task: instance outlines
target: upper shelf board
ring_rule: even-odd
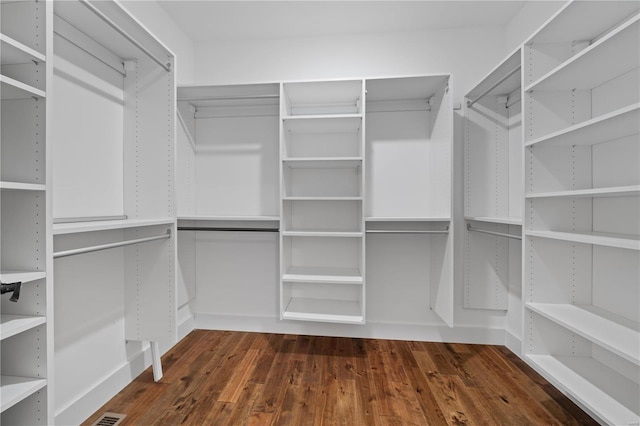
[[[512,93],[516,90],[521,87],[521,72],[511,72],[521,67],[521,50],[517,49],[496,67],[473,88],[465,97],[470,100],[475,100],[488,90],[487,95],[498,96],[506,96]],[[511,73],[510,77],[504,78]]]
[[[366,102],[395,101],[428,99],[445,88],[449,80],[449,75],[435,75],[433,76],[407,77],[393,78],[370,79],[366,80]]]
[[[0,50],[1,64],[3,65],[21,64],[28,63],[32,61],[41,62],[45,62],[46,56],[35,50],[4,34],[0,33]]]

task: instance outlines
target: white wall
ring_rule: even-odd
[[[453,73],[454,77],[454,99],[459,100],[478,80],[492,69],[504,56],[504,29],[497,27],[484,27],[480,28],[440,30],[414,32],[333,36],[329,37],[208,42],[195,43],[195,80],[199,83],[223,84],[267,82],[337,78],[353,78],[423,74]]]
[[[506,27],[506,52],[510,52],[514,50],[527,39],[568,1],[529,1],[523,7],[511,20]]]
[[[192,82],[194,77],[194,45],[190,38],[175,23],[162,7],[156,1],[150,0],[121,0],[121,4],[125,8],[141,22],[147,29],[164,43],[176,56],[176,70],[177,74],[176,78],[178,84],[187,84]]]

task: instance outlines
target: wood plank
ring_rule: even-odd
[[[88,426],[106,411],[127,414],[123,425],[169,424],[193,424],[267,425],[276,424],[316,425],[337,424],[360,425],[439,425],[532,424],[593,425],[598,424],[505,347],[499,346],[390,341],[375,339],[358,339],[274,334],[195,330],[162,357],[165,375],[160,383],[154,383],[149,368],[83,423]]]

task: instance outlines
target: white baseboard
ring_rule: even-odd
[[[298,321],[283,321],[276,317],[258,316],[244,316],[195,313],[194,318],[194,325],[196,329],[222,330],[273,333],[364,338],[374,338],[394,340],[409,340],[460,343],[505,345],[505,333],[503,329],[489,329],[485,327],[455,327],[451,328],[445,325],[440,325],[396,323],[388,323],[369,321],[363,325],[357,325],[322,323]]]
[[[151,365],[151,355],[149,345],[145,344],[142,350],[128,362],[124,364],[82,396],[56,413],[55,420],[55,425],[78,425],[84,421],[132,381],[148,367]]]
[[[508,331],[505,330],[505,340],[504,345],[515,354],[522,359],[522,343],[521,339],[517,337]]]

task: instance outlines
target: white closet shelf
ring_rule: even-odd
[[[500,224],[521,226],[523,222],[521,217],[516,217],[484,216],[465,216],[464,218],[465,220]]]
[[[302,298],[291,298],[287,306],[282,315],[283,319],[294,320],[301,320],[325,322],[348,323],[360,324],[364,322],[364,318],[361,311],[360,302],[356,301],[349,301],[326,299]]]
[[[573,242],[620,248],[634,250],[640,250],[640,237],[631,235],[596,232],[585,232],[581,233],[573,232],[539,231],[530,230],[525,233],[527,236],[551,239]]]
[[[370,217],[366,217],[365,220],[367,222],[450,222],[451,218],[449,217],[411,217],[389,216],[372,216]]]
[[[282,235],[286,237],[361,237],[365,234],[361,231],[357,231],[337,230],[331,230],[295,229],[290,230],[282,231]]]
[[[525,88],[525,92],[556,90],[588,90],[638,67],[640,56],[637,46],[640,37],[639,26],[640,16],[635,17],[604,36],[594,43],[544,75]],[[620,56],[619,52],[627,52]]]
[[[629,186],[611,187],[587,189],[583,190],[561,191],[538,193],[531,193],[526,195],[526,199],[547,198],[591,198],[617,197],[636,196],[640,195],[640,185],[631,185]]]
[[[352,113],[342,114],[328,113],[326,114],[305,114],[284,116],[283,119],[285,123],[285,129],[291,131],[296,128],[294,122],[313,121],[319,121],[318,126],[324,126],[328,120],[336,121],[349,119],[358,121],[353,122],[359,124],[364,114],[350,114]],[[330,127],[320,132],[322,133],[330,133]],[[313,124],[310,123],[304,123],[303,125],[309,126]],[[356,129],[351,131],[357,131],[357,127]],[[298,132],[302,132],[299,129]],[[316,133],[314,132],[309,132],[310,133]]]
[[[505,96],[512,93],[521,86],[520,73],[514,72],[511,76],[507,77],[511,72],[521,66],[520,51],[519,47],[482,79],[465,97],[471,101],[482,95]],[[490,91],[485,94],[488,89]]]
[[[0,189],[7,190],[33,191],[45,191],[46,187],[42,184],[37,184],[18,182],[0,181]]]
[[[635,364],[640,366],[640,334],[637,323],[596,307],[588,305],[558,304],[551,303],[526,303],[527,308],[565,328]]]
[[[542,371],[547,379],[556,386],[573,396],[579,403],[605,422],[610,424],[621,425],[637,424],[640,414],[637,407],[640,396],[637,384],[595,360],[587,357],[569,357],[545,355],[534,355],[530,354],[525,356],[538,371]]]
[[[0,33],[0,47],[1,65],[19,64],[29,63],[32,61],[43,62],[47,61],[45,55],[27,46],[5,34]]]
[[[319,267],[304,267],[292,266],[283,274],[282,281],[287,282],[321,283],[340,284],[353,284],[360,285],[364,282],[363,277],[359,269],[355,268]]]
[[[3,100],[26,99],[34,97],[39,98],[45,98],[46,94],[44,91],[9,77],[0,74],[0,81],[1,85],[0,89],[1,99]]]
[[[3,412],[14,405],[46,386],[47,383],[46,379],[31,378],[1,375],[0,380],[1,384],[0,389],[0,412]]]
[[[42,316],[30,316],[20,315],[0,314],[0,340],[3,340],[43,324],[46,323],[46,317]]]
[[[537,34],[526,44],[553,43],[565,42],[569,43],[579,40],[593,40],[620,23],[627,17],[638,11],[639,7],[637,2],[621,2],[613,7],[605,1],[583,2],[579,1],[569,3]],[[577,21],[581,25],[574,25]]]
[[[640,102],[612,112],[589,120],[556,132],[535,139],[525,143],[525,146],[532,146],[538,144],[552,144],[560,146],[565,146],[582,145],[587,146],[618,139],[635,134],[638,134],[640,125]]]
[[[53,224],[53,234],[57,235],[79,233],[97,231],[121,229],[142,227],[160,225],[170,225],[176,222],[174,219],[131,219],[121,220],[99,221],[86,222],[64,223]]]
[[[318,116],[301,116],[285,118],[283,122],[284,127],[284,131],[294,134],[334,134],[357,133],[361,127],[362,123],[362,114],[354,114],[352,115]]]
[[[263,216],[216,216],[197,215],[193,216],[178,216],[178,220],[208,221],[280,221],[280,216],[271,216],[267,215]]]
[[[7,270],[2,270],[0,273],[0,281],[5,283],[20,282],[24,283],[34,281],[41,279],[46,278],[46,272],[42,271],[29,271]]]
[[[362,201],[364,197],[358,196],[286,196],[282,197],[283,201]]]
[[[290,158],[283,160],[283,164],[291,168],[325,168],[329,169],[336,168],[358,168],[362,165],[363,157],[318,157],[316,158]]]

